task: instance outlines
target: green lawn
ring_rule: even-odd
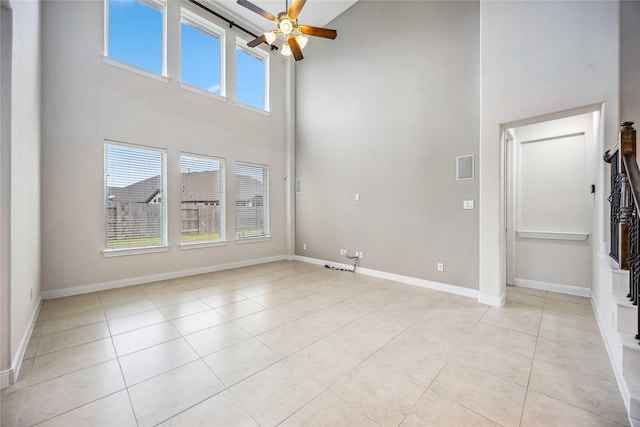
[[[182,233],[181,240],[182,243],[189,243],[203,241],[214,241],[219,240],[220,236],[219,233],[194,234]]]
[[[237,238],[250,237],[259,237],[264,236],[264,230],[260,229],[256,229],[258,230],[252,230],[238,231],[236,232],[236,236]]]
[[[114,248],[137,247],[141,247],[159,245],[161,242],[161,236],[151,236],[153,237],[135,238],[109,239],[107,243],[107,248]]]
[[[107,243],[107,248],[126,248],[143,247],[159,245],[161,242],[160,236],[153,236],[155,237],[135,238],[109,239]],[[181,238],[181,243],[188,243],[214,241],[219,240],[221,234],[217,233],[196,234],[182,233]],[[263,230],[251,230],[239,233],[237,237],[257,237],[263,235]]]

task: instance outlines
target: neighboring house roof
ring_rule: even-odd
[[[237,201],[247,201],[252,200],[258,196],[263,196],[263,183],[259,181],[252,177],[243,175],[238,175],[240,176],[236,176],[236,187],[237,191],[236,198]]]
[[[126,187],[109,187],[107,197],[109,201],[116,203],[120,202],[131,203],[146,203],[154,197],[159,191],[161,184],[159,175],[130,185]]]
[[[209,171],[205,172],[181,173],[181,197],[183,202],[211,202],[220,200],[219,181],[219,171]],[[109,187],[107,197],[110,202],[116,203],[120,202],[137,203],[149,203],[160,190],[161,184],[159,175],[124,187]],[[238,188],[237,201],[249,201],[262,196],[262,183],[252,177],[242,175],[236,177],[236,188]]]
[[[147,200],[145,200],[145,203],[149,203],[153,201],[156,196],[157,195],[161,192],[160,191],[158,188],[156,191],[147,198]]]
[[[181,173],[181,197],[183,202],[201,202],[220,201],[219,181],[219,171],[208,171],[204,172]]]

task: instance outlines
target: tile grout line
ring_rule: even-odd
[[[534,390],[534,391],[543,395],[549,398],[562,403],[578,410],[586,412],[595,416],[612,422],[616,424],[619,422],[585,408],[579,407],[571,403],[548,394],[546,392]],[[570,368],[559,366],[549,361],[544,361],[544,362],[557,367],[560,369],[570,371],[575,373],[593,378],[598,380],[602,380],[601,378],[588,374],[576,371]],[[536,353],[537,351],[538,338],[547,339],[538,336],[536,340]],[[565,327],[579,331],[579,329],[576,329],[569,326],[565,326]],[[555,299],[550,298],[551,301],[559,301]],[[527,393],[528,395],[529,386],[527,386]],[[545,307],[547,299],[545,296]],[[532,368],[531,372],[533,372],[533,363]],[[578,303],[574,304],[583,305]],[[564,300],[559,302],[565,302]],[[544,313],[544,307],[543,309],[543,315]],[[535,351],[533,356],[535,357]],[[523,414],[524,412],[524,406],[523,408]],[[541,319],[542,322],[542,316]]]
[[[540,329],[544,315],[544,312],[547,299],[546,296],[546,290],[543,305],[541,311],[540,319],[538,323],[538,331],[536,335],[536,341],[533,354],[531,361],[531,365],[527,381],[527,385],[525,389],[525,395],[522,404],[522,408],[520,412],[520,417],[518,425],[521,426],[523,418],[530,387],[531,379],[533,372],[533,367],[536,359],[536,355],[538,348],[538,342],[540,338]]]
[[[115,353],[122,380],[126,391],[129,404],[132,413],[137,426],[139,427],[139,421],[133,403],[126,380],[124,374],[120,360],[120,357],[115,346],[115,342],[113,340],[113,336],[111,332],[111,327],[107,320],[107,326],[109,333],[109,335],[114,352]],[[100,301],[102,296],[99,295]],[[105,317],[106,319],[106,312]]]

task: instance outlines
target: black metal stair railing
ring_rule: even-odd
[[[638,209],[640,205],[640,171],[636,157],[636,133],[632,122],[624,122],[620,135],[620,152],[622,156],[621,169],[622,178],[621,187],[621,216],[620,223],[628,223],[628,255],[627,259],[629,270],[629,292],[627,296],[634,306],[638,307],[640,286],[640,213]],[[640,341],[640,309],[637,309],[637,333],[634,337]],[[621,226],[621,230],[626,229]]]
[[[629,290],[627,296],[633,305],[637,307],[637,333],[634,338],[640,342],[640,189],[640,170],[636,156],[636,132],[633,126],[633,122],[623,122],[621,128],[618,148],[605,152],[604,161],[611,164],[611,193],[608,199],[611,207],[610,218],[611,245],[610,256],[617,261],[620,269],[629,271]]]
[[[631,200],[631,208],[629,234],[630,245],[629,256],[629,274],[630,278],[629,283],[629,292],[627,296],[634,306],[638,306],[639,299],[640,279],[640,224],[638,212],[636,204],[634,200]],[[638,316],[638,334],[634,337],[640,341],[640,313]]]
[[[609,256],[617,262],[619,262],[619,235],[620,213],[621,187],[621,179],[618,164],[618,151],[617,151],[604,160],[611,164],[610,182],[611,184],[611,192],[608,200],[610,203],[610,249]]]

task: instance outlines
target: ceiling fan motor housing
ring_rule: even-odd
[[[297,29],[298,25],[297,24],[297,19],[290,18],[286,12],[283,12],[278,15],[278,19],[277,24],[278,28],[283,34],[288,35]]]

